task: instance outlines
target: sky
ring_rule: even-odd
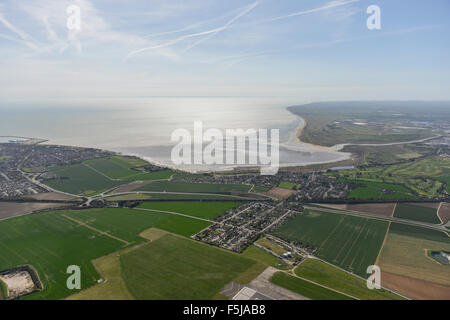
[[[1,0],[0,5],[0,103],[44,103],[48,101],[75,101],[79,99],[92,100],[106,98],[119,99],[161,96],[269,97],[289,97],[304,102],[332,100],[450,100],[450,1],[446,0],[333,0],[58,0]],[[370,15],[366,9],[375,4],[381,9],[381,30],[368,30],[366,22]],[[74,5],[80,8],[80,30],[73,29],[73,11],[67,13],[67,8]]]

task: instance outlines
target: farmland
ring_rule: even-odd
[[[78,165],[75,165],[53,168],[51,172],[55,177],[50,180],[43,181],[49,186],[54,189],[68,193],[90,195],[115,187],[123,183],[123,182],[113,180],[82,164]]]
[[[43,292],[38,292],[26,297],[28,299],[59,299],[72,293],[66,286],[67,275],[66,270],[68,266],[74,264],[80,266],[82,274],[82,288],[94,285],[99,278],[90,261],[94,259],[117,250],[123,247],[123,243],[104,235],[79,225],[61,216],[58,211],[19,217],[3,221],[0,225],[0,271],[21,265],[30,264],[37,270],[45,288]]]
[[[94,209],[90,210],[68,211],[62,211],[62,213],[98,229],[125,240],[129,242],[139,241],[138,234],[151,227],[154,227],[185,236],[190,236],[209,226],[208,222],[182,216],[174,215],[158,212],[154,212],[132,209]]]
[[[283,181],[279,183],[278,187],[281,188],[292,190],[293,189],[299,188],[300,186],[294,183],[290,182],[285,182]]]
[[[366,276],[366,270],[368,266],[374,264],[385,236],[388,224],[387,222],[358,217],[307,210],[305,212],[296,216],[274,231],[273,234],[288,241],[293,241],[319,248],[317,252],[317,256],[329,262],[349,271],[362,276]]]
[[[270,280],[273,283],[277,285],[297,293],[303,296],[313,300],[354,300],[347,296],[309,282],[282,272],[276,272]]]
[[[255,262],[247,258],[196,242],[171,235],[166,235],[161,238],[137,249],[121,255],[120,259],[123,275],[127,288],[136,299],[160,299],[164,300],[173,299],[191,299],[195,300],[212,298],[228,283],[240,274],[250,268]]]
[[[149,180],[165,180],[170,178],[175,172],[171,170],[164,170],[146,173],[138,170],[133,166],[136,164],[142,165],[147,163],[139,159],[114,156],[109,158],[87,160],[79,164],[51,167],[49,173],[44,174],[44,183],[54,189],[73,194],[82,194],[88,196],[93,195],[120,185],[134,181]]]
[[[447,177],[450,173],[450,160],[444,157],[436,156],[432,156],[418,160],[386,166],[377,166],[330,173],[329,175],[334,176],[340,181],[345,181],[362,185],[350,193],[349,198],[354,199],[373,199],[394,200],[428,198],[434,198],[442,196],[441,190],[445,185],[448,189]]]
[[[427,255],[428,250],[441,251],[450,251],[450,239],[445,233],[428,229],[392,223],[389,232],[386,242],[381,252],[378,263],[382,270],[386,272],[398,275],[407,275],[409,277],[449,286],[450,280],[448,266],[439,264],[429,257]]]
[[[242,254],[244,256],[250,258],[259,262],[265,265],[274,267],[280,269],[289,269],[289,266],[281,260],[268,253],[261,249],[257,247],[252,245],[247,248]]]
[[[139,208],[175,212],[181,213],[196,217],[207,219],[212,219],[232,208],[239,206],[242,203],[238,202],[222,202],[216,201],[212,202],[192,201],[187,202],[177,201],[167,201],[159,202],[153,201],[155,202],[146,202],[139,205]]]
[[[220,184],[200,183],[178,182],[161,181],[157,181],[150,184],[148,184],[136,190],[139,191],[154,191],[177,192],[202,193],[226,193],[246,193],[252,188],[248,185],[238,184]]]
[[[0,225],[0,270],[6,269],[20,265],[29,264],[36,268],[44,285],[44,290],[26,297],[30,299],[59,299],[73,293],[66,288],[66,270],[69,265],[75,264],[80,266],[83,275],[82,288],[86,288],[95,284],[99,276],[90,261],[111,253],[133,243],[141,243],[145,240],[138,236],[144,230],[154,226],[183,235],[188,236],[210,225],[206,222],[174,215],[128,209],[95,209],[91,210],[69,211],[57,211],[19,217],[3,221]]]
[[[368,300],[401,299],[400,297],[384,289],[378,290],[370,290],[367,288],[366,281],[360,278],[356,277],[317,259],[307,259],[295,269],[295,274],[301,277],[350,295],[363,300]]]
[[[395,217],[405,219],[424,222],[428,223],[439,224],[440,222],[435,208],[417,205],[402,203],[397,205],[394,215]]]

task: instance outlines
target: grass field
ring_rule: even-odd
[[[394,211],[394,216],[398,218],[406,219],[423,222],[437,224],[441,223],[437,215],[437,210],[433,208],[429,207],[415,205],[403,203],[399,203],[396,208],[395,213]]]
[[[282,270],[285,270],[290,268],[286,263],[261,249],[253,245],[251,245],[241,254],[244,256],[250,258],[263,264],[267,266],[271,266]]]
[[[385,236],[388,225],[387,222],[358,217],[307,210],[305,212],[294,217],[273,232],[277,236],[288,241],[294,241],[319,248],[316,254],[320,258],[351,272],[364,277],[368,266],[373,265],[377,257]]]
[[[287,274],[282,272],[276,272],[269,281],[274,284],[299,294],[310,299],[315,300],[354,300],[346,295],[343,295],[323,287],[314,284],[309,282]]]
[[[153,212],[133,209],[94,209],[90,210],[66,211],[61,212],[71,217],[98,229],[125,240],[129,242],[134,242],[139,241],[138,234],[151,227],[155,227],[164,230],[186,236],[190,236],[209,226],[208,222],[181,216],[157,212]]]
[[[426,255],[428,250],[437,251],[450,251],[450,239],[445,233],[424,228],[392,223],[389,232],[386,242],[381,252],[378,263],[383,271],[403,276],[406,275],[413,278],[429,281],[445,285],[450,286],[450,272],[447,265],[441,265]]]
[[[172,235],[166,235],[161,238],[137,249],[121,255],[120,259],[123,277],[128,289],[136,299],[158,299],[163,300],[178,299],[183,300],[188,299],[197,300],[213,298],[225,285],[256,263],[250,259],[187,239],[183,239]]]
[[[329,173],[329,175],[337,177],[341,181],[346,181],[364,185],[354,190],[348,197],[356,199],[373,199],[370,195],[375,195],[381,199],[395,200],[404,199],[416,199],[420,197],[431,198],[442,196],[442,193],[439,193],[443,185],[447,183],[446,187],[447,193],[450,189],[448,183],[450,172],[450,160],[436,156],[430,156],[425,158],[403,163],[365,168]],[[380,196],[380,192],[384,189],[394,191],[394,194],[385,194]]]
[[[348,199],[365,200],[416,200],[420,198],[415,195],[409,190],[403,186],[394,184],[357,180],[348,180],[346,179],[341,181],[358,184],[359,186],[351,190],[347,197]]]
[[[138,166],[149,164],[137,158],[131,158],[116,156],[109,158],[87,160],[80,164],[54,167],[49,170],[57,177],[55,179],[44,181],[44,183],[56,190],[74,194],[94,195],[98,193],[119,185],[134,181],[159,180],[168,180],[175,172],[171,170],[164,170],[146,173],[135,169],[137,164]]]
[[[162,192],[160,193],[150,193],[152,194],[146,193],[147,194],[142,193],[138,196],[145,196],[149,199],[156,200],[175,200],[179,201],[188,200],[214,200],[235,201],[239,201],[239,197],[228,195],[224,195],[216,194],[218,195],[210,194],[212,195],[196,194],[170,194]],[[137,192],[136,194],[123,196],[125,197],[130,196],[131,199],[133,195],[136,196]]]
[[[334,289],[362,300],[384,300],[403,299],[403,298],[388,291],[383,289],[377,290],[370,290],[367,288],[366,281],[345,272],[326,263],[316,259],[307,259],[298,266],[295,270],[295,274],[301,277],[315,282],[330,288]]]
[[[6,284],[4,284],[0,279],[0,300],[6,300],[8,297],[8,293],[7,289]]]
[[[295,189],[299,186],[297,184],[290,182],[284,182],[284,181],[279,183],[278,187],[291,190]]]
[[[221,184],[199,183],[179,182],[157,181],[140,188],[136,191],[156,191],[177,192],[200,193],[241,193],[246,193],[252,188],[248,185],[234,184]]]
[[[146,163],[142,164],[142,160],[130,158],[130,159],[122,157],[114,156],[115,157],[101,159],[97,159],[85,161],[84,164],[94,169],[112,179],[117,179],[126,181],[149,180],[156,180],[169,179],[175,172],[172,170],[164,170],[146,173],[135,169],[136,168],[135,164],[145,165]]]
[[[144,202],[137,207],[141,208],[174,212],[182,213],[188,215],[205,219],[212,219],[241,204],[240,202],[222,202],[216,201],[212,202],[192,201],[183,202],[181,201],[165,201],[159,202],[154,201],[150,202]]]
[[[90,168],[82,164],[76,165],[55,168],[51,171],[58,177],[56,179],[45,181],[45,184],[54,189],[68,193],[75,194],[83,194],[90,195],[110,189],[123,183],[124,182],[116,181],[110,179]]]
[[[60,299],[74,292],[67,289],[66,282],[68,276],[66,272],[68,265],[80,265],[82,276],[82,289],[95,284],[99,277],[91,262],[91,260],[115,251],[123,247],[123,243],[80,225],[63,217],[58,211],[38,214],[19,217],[0,222],[0,270],[8,269],[16,266],[28,264],[33,266],[37,271],[44,286],[45,290],[25,297],[27,299]]]

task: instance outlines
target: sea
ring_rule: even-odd
[[[304,103],[293,98],[267,97],[145,97],[129,99],[100,99],[61,101],[57,100],[36,103],[22,102],[0,103],[0,136],[8,136],[27,137],[47,140],[47,144],[52,144],[99,148],[141,157],[153,163],[189,171],[227,170],[236,165],[175,165],[171,159],[171,152],[176,142],[170,140],[175,129],[185,129],[193,133],[195,121],[201,121],[205,130],[212,128],[220,129],[225,135],[225,129],[280,129],[280,166],[298,166],[339,161],[349,158],[349,154],[333,150],[326,150],[296,141],[296,131],[304,124],[304,120],[288,111],[286,107]]]

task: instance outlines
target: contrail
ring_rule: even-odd
[[[34,40],[31,36],[17,28],[13,25],[0,13],[0,23],[1,23],[8,29],[17,35],[21,38],[21,40],[17,39],[18,42],[21,42],[31,48],[35,50],[39,50],[38,46],[34,44]],[[2,37],[5,38],[7,37]]]
[[[201,32],[187,35],[169,41],[165,43],[149,47],[139,49],[131,52],[125,59],[126,60],[135,55],[143,52],[150,51],[161,48],[169,46],[185,40],[191,38],[207,35],[208,37],[197,42],[187,48],[186,51],[196,46],[202,42],[207,40],[216,34],[222,31],[231,27],[233,23],[243,16],[247,14],[259,4],[258,0],[251,5],[247,7],[241,12],[232,19],[225,24],[224,26],[206,31]]]
[[[260,23],[269,22],[275,21],[297,16],[304,15],[312,13],[326,10],[337,7],[343,6],[352,3],[358,2],[361,0],[348,0],[346,1],[338,0],[336,1],[332,1],[321,7],[316,8],[308,10],[302,11],[297,12],[280,16],[260,21]]]

